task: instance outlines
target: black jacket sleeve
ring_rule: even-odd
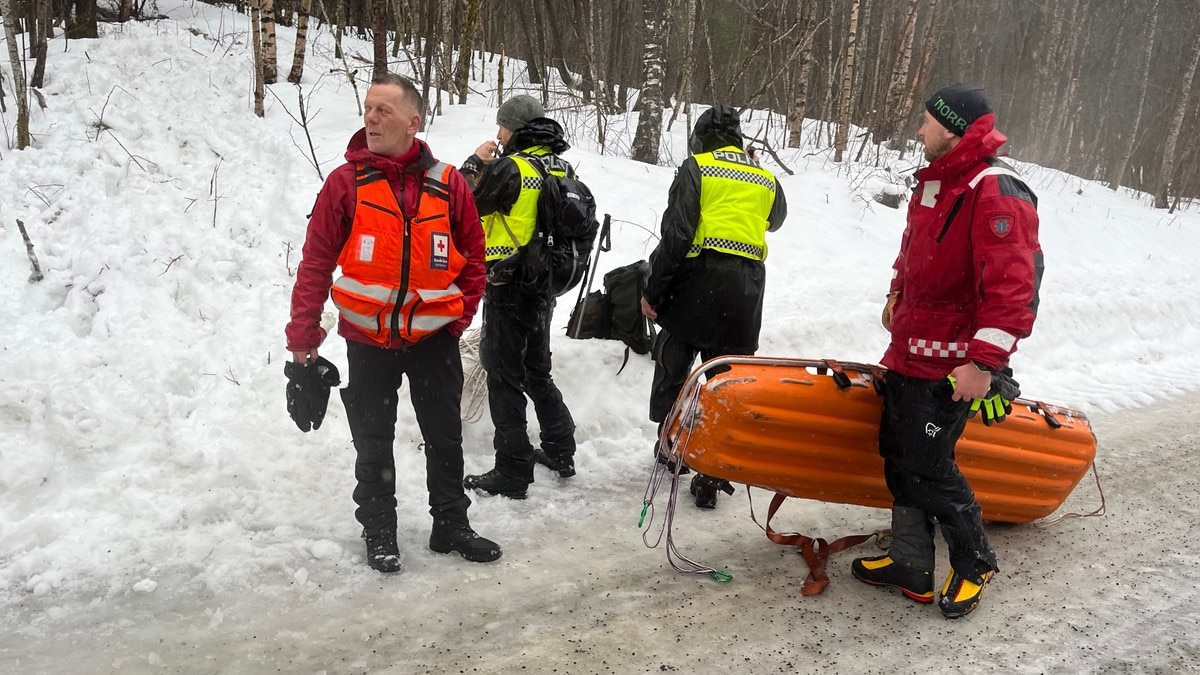
[[[501,158],[486,164],[477,182],[472,187],[478,213],[482,217],[498,212],[508,215],[521,193],[521,175],[515,160],[508,158]]]
[[[688,157],[678,171],[670,188],[667,208],[663,216],[660,242],[650,257],[651,272],[645,291],[645,298],[653,307],[660,304],[685,258],[697,231],[700,212],[700,179],[699,168],[694,158]]]
[[[780,229],[787,215],[787,207],[785,195],[781,185],[776,178],[776,183],[775,196],[771,211],[768,217],[769,226],[767,231],[775,232]]]

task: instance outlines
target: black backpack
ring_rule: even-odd
[[[537,206],[537,220],[534,234],[525,251],[526,278],[535,290],[557,297],[576,287],[586,274],[590,257],[599,228],[594,197],[588,187],[578,179],[570,165],[553,155],[542,157],[521,155],[541,176],[542,184]]]
[[[642,260],[615,269],[605,274],[603,282],[606,291],[593,291],[580,301],[573,310],[568,324],[567,333],[569,337],[580,339],[596,338],[620,340],[626,344],[626,363],[629,350],[641,355],[651,352],[656,335],[653,323],[642,314],[640,303],[649,275],[649,264]]]

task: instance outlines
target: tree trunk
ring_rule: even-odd
[[[0,0],[3,4],[3,17],[4,29],[12,72],[13,91],[17,107],[16,140],[16,149],[21,150],[29,146],[30,142],[28,98],[25,82],[23,64],[19,54],[16,36],[16,23],[15,8],[16,0]]]
[[[913,41],[915,33],[918,0],[908,0],[908,7],[900,38],[899,51],[888,85],[884,103],[877,112],[874,134],[877,144],[892,137],[896,130],[898,120],[903,119],[907,112],[902,106],[904,92],[911,66]]]
[[[835,148],[834,162],[842,162],[847,143],[850,123],[850,103],[854,73],[855,54],[858,29],[858,19],[861,0],[852,0],[850,8],[850,16],[845,55],[845,61],[842,73],[840,100],[838,114],[838,129],[834,144]]]
[[[120,5],[118,15],[118,21],[122,23],[127,22],[130,20],[132,12],[132,0],[120,0]]]
[[[254,113],[261,118],[265,116],[264,103],[263,61],[263,48],[261,36],[261,6],[262,0],[251,0],[251,25],[254,71],[255,88],[254,99]]]
[[[33,54],[35,61],[33,72],[30,77],[29,85],[30,89],[41,89],[44,85],[44,77],[46,62],[48,54],[48,43],[52,30],[50,16],[50,0],[34,0],[31,5],[31,12],[33,19],[29,26],[29,33],[32,37],[34,42]]]
[[[457,68],[455,76],[455,83],[458,93],[460,106],[466,104],[468,91],[468,83],[472,52],[474,48],[475,40],[480,25],[480,8],[481,0],[466,0],[466,14],[463,31],[462,40],[459,47]]]
[[[930,10],[929,25],[922,40],[922,51],[912,79],[901,107],[903,124],[898,125],[893,137],[893,141],[899,141],[908,137],[918,124],[914,124],[914,116],[919,118],[923,106],[918,105],[917,93],[928,88],[933,58],[943,34],[950,9],[941,5],[947,0],[931,0],[929,6]],[[909,144],[903,143],[900,157],[904,157]]]
[[[1200,60],[1200,38],[1192,36],[1193,43],[1190,58],[1177,96],[1175,109],[1166,138],[1161,165],[1158,177],[1158,186],[1155,192],[1155,208],[1168,208],[1172,176],[1174,169],[1176,149],[1187,112],[1190,92]]]
[[[805,32],[802,45],[798,55],[798,62],[792,106],[788,116],[789,137],[788,146],[799,148],[802,139],[803,123],[806,116],[808,105],[809,83],[812,70],[812,50],[816,29],[815,15],[817,0],[806,0],[801,11],[801,27]]]
[[[1153,0],[1153,5],[1149,15],[1149,37],[1144,52],[1144,60],[1141,75],[1139,79],[1140,85],[1136,109],[1133,118],[1127,126],[1128,131],[1125,145],[1112,171],[1108,187],[1115,192],[1120,186],[1132,154],[1140,126],[1146,99],[1152,56],[1157,30],[1159,0]]]
[[[93,39],[98,37],[98,28],[96,12],[96,0],[74,0],[74,15],[67,18],[65,34],[66,39]],[[64,7],[64,14],[69,13]],[[67,8],[72,3],[67,2]]]
[[[296,33],[294,57],[292,66],[288,76],[288,81],[294,84],[299,84],[303,76],[308,25],[312,0],[300,0],[298,23]]]
[[[676,94],[676,102],[666,129],[670,131],[680,111],[692,98],[692,82],[695,70],[696,41],[699,36],[695,28],[698,23],[696,15],[697,4],[696,0],[684,0],[683,10],[684,18],[683,24],[684,48],[682,59],[682,71]]]
[[[662,84],[664,68],[664,47],[667,29],[665,8],[659,3],[643,0],[643,21],[645,33],[643,81],[640,97],[642,101],[641,110],[631,152],[632,159],[654,165],[658,163],[662,118]]]
[[[262,39],[262,79],[264,84],[274,84],[278,79],[277,64],[277,55],[274,0],[260,0],[260,15]]]
[[[371,20],[373,52],[373,62],[372,79],[388,73],[387,32],[387,0],[371,0],[369,8]]]

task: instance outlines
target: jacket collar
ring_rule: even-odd
[[[424,141],[414,138],[412,148],[402,156],[394,157],[379,155],[370,151],[367,146],[365,128],[359,130],[350,140],[344,156],[348,163],[362,163],[382,171],[389,181],[399,181],[402,174],[423,172],[437,163],[429,147]]]
[[[1008,140],[1003,134],[994,128],[994,115],[990,113],[980,117],[972,123],[960,141],[951,151],[917,173],[920,181],[952,178],[966,173],[980,162],[993,155]]]

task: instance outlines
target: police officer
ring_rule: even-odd
[[[527,486],[534,481],[534,462],[543,464],[563,478],[575,476],[575,423],[551,375],[550,324],[555,304],[554,297],[526,274],[522,254],[535,232],[541,177],[544,173],[574,174],[569,164],[557,156],[570,148],[557,121],[544,117],[542,106],[531,96],[519,95],[503,103],[497,111],[497,144],[487,140],[464,164],[462,170],[471,182],[485,237],[488,279],[485,291],[480,356],[486,369],[490,412],[494,427],[495,467],[484,474],[465,476],[465,487],[515,499],[527,498]],[[527,400],[533,402],[540,429],[540,445],[535,450],[527,434]],[[499,152],[498,159],[488,158]]]
[[[662,327],[653,350],[655,369],[650,399],[650,419],[662,425],[686,379],[698,354],[703,362],[721,355],[753,355],[758,348],[765,284],[766,232],[779,230],[786,216],[786,200],[776,178],[743,152],[744,142],[737,110],[720,104],[700,114],[689,140],[690,157],[681,164],[671,188],[661,227],[661,240],[650,258],[651,272],[641,304],[643,313]],[[733,494],[729,482],[697,473],[689,488],[699,508],[715,508],[718,489]],[[661,462],[665,453],[657,453]]]

